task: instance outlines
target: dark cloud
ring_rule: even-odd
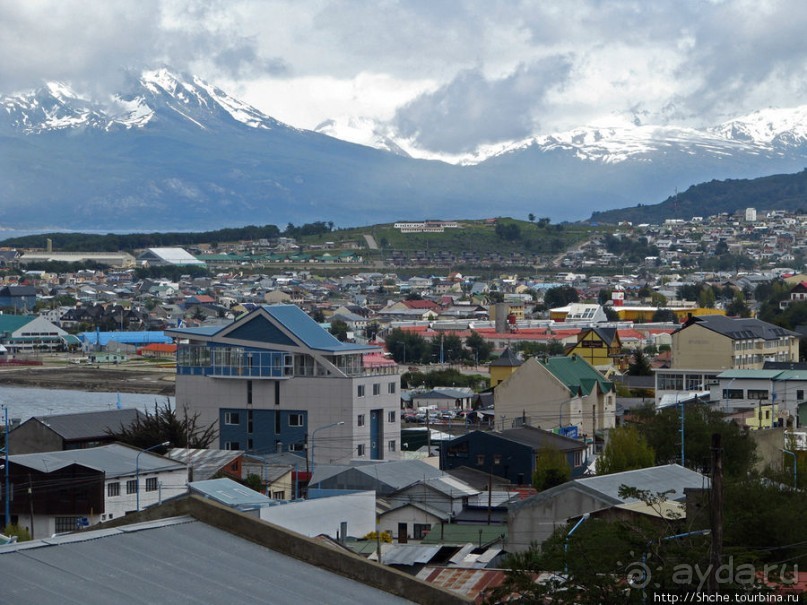
[[[572,64],[571,57],[563,56],[544,60],[529,66],[520,66],[514,73],[499,79],[488,79],[477,69],[464,71],[446,85],[434,92],[422,95],[400,109],[393,120],[394,127],[404,136],[414,138],[419,147],[449,153],[461,153],[471,151],[479,144],[527,137],[535,131],[537,118],[540,114],[547,92],[563,84],[569,76]]]
[[[214,64],[227,76],[234,79],[253,78],[261,76],[284,77],[291,75],[290,65],[280,57],[265,59],[260,56],[257,50],[257,40],[253,37],[240,39],[216,52],[213,57]]]

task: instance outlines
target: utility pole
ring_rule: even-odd
[[[721,564],[723,535],[723,478],[721,436],[718,432],[712,435],[711,448],[712,476],[711,481],[711,516],[712,522],[711,535],[710,573],[708,583],[708,592],[715,595],[718,591],[718,582],[717,573]]]

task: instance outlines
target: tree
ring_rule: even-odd
[[[632,351],[632,360],[629,364],[627,374],[634,376],[649,376],[653,374],[650,364],[646,356],[642,350],[637,348]]]
[[[750,316],[750,310],[746,304],[744,294],[738,291],[734,295],[733,299],[726,307],[726,315],[746,318]]]
[[[547,289],[544,295],[544,303],[547,308],[563,307],[571,303],[579,302],[579,295],[576,289],[571,286],[560,286]]]
[[[346,322],[338,319],[331,322],[330,328],[329,332],[341,342],[346,342],[348,337],[348,326]]]
[[[675,313],[670,309],[658,308],[654,313],[652,317],[651,321],[655,323],[675,323],[677,320]]]
[[[612,430],[602,454],[596,461],[596,471],[598,475],[609,474],[654,466],[655,461],[655,453],[648,443],[645,437],[641,435],[635,427],[629,426],[622,426]]]
[[[714,308],[716,299],[714,291],[709,285],[704,285],[700,292],[698,296],[698,305],[703,308]]]
[[[394,328],[385,339],[386,348],[396,362],[405,364],[428,363],[431,361],[431,343],[418,334],[402,330],[399,328]]]
[[[684,425],[686,467],[701,472],[708,472],[711,467],[711,437],[713,433],[720,433],[723,447],[723,466],[726,477],[744,477],[751,471],[756,460],[756,442],[735,423],[726,422],[721,412],[710,407],[706,404],[689,402],[685,404]],[[634,409],[633,414],[639,418],[637,428],[654,451],[657,465],[680,463],[681,443],[681,406],[671,406],[656,413],[655,406],[651,405]]]
[[[528,216],[528,218],[529,222],[533,223],[534,222],[536,217],[535,216],[533,213],[529,213]]]
[[[565,456],[559,449],[551,447],[544,447],[538,450],[535,470],[532,479],[532,483],[536,490],[542,491],[561,484],[569,480],[571,476],[571,469]]]
[[[167,399],[162,405],[155,401],[153,414],[148,411],[137,416],[134,422],[127,426],[121,425],[118,430],[108,430],[108,434],[119,441],[141,449],[145,449],[164,442],[169,442],[171,447],[201,449],[206,449],[212,444],[218,433],[214,423],[205,428],[198,426],[199,412],[189,416],[187,408],[183,408],[180,417]],[[168,448],[157,448],[157,453],[164,453]]]
[[[472,330],[470,335],[466,337],[465,344],[466,347],[475,353],[474,361],[480,363],[485,363],[489,359],[493,349],[493,345],[487,341],[475,331]]]

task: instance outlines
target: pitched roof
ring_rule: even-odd
[[[196,482],[200,482],[209,479],[220,470],[242,456],[244,452],[239,450],[172,448],[165,454],[170,458],[191,466],[193,470],[193,478]]]
[[[0,551],[0,581],[4,587],[3,602],[8,605],[35,603],[42,605],[60,605],[64,603],[81,603],[85,605],[106,605],[110,603],[189,603],[218,605],[222,603],[257,605],[269,601],[285,604],[308,603],[408,603],[412,602],[315,564],[264,546],[214,525],[216,517],[205,522],[188,517],[177,517],[172,519],[129,525],[4,546]],[[326,552],[307,541],[299,544],[303,550],[316,550],[320,557]],[[353,557],[333,550],[329,557]],[[345,561],[345,565],[373,565],[366,562]],[[438,603],[439,594],[431,597]]]
[[[515,351],[513,351],[509,346],[504,349],[499,357],[491,362],[490,362],[489,366],[494,367],[517,367],[522,365],[523,361],[519,359]]]
[[[534,427],[528,426],[521,427],[504,430],[499,433],[488,433],[488,434],[531,447],[537,450],[545,447],[549,447],[557,449],[561,451],[568,451],[587,448],[583,442]]]
[[[614,389],[613,383],[607,380],[592,366],[582,358],[576,355],[569,356],[556,356],[540,362],[545,367],[575,395],[579,392],[586,396],[594,390],[594,384],[598,384],[601,392],[607,393]]]
[[[128,426],[141,414],[136,408],[119,409],[48,416],[37,416],[25,421],[20,426],[32,422],[38,422],[46,426],[66,440],[72,440],[108,437],[108,430],[118,430],[121,425]]]
[[[104,472],[107,478],[114,477],[133,476],[137,466],[141,473],[182,469],[184,465],[173,460],[148,452],[142,453],[139,449],[116,443],[98,447],[62,451],[12,455],[8,458],[15,464],[38,470],[44,473],[49,473],[71,465],[76,464]]]
[[[733,340],[752,339],[775,340],[787,336],[799,337],[798,333],[755,318],[731,318],[721,315],[706,315],[704,316],[694,316],[688,319],[676,332],[680,332],[692,325],[699,325],[707,329],[725,336]]]

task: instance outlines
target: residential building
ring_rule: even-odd
[[[690,317],[672,336],[672,368],[695,368],[716,370],[739,369],[761,369],[766,361],[783,362],[798,362],[798,342],[799,336],[796,332],[753,318],[729,318],[717,315]]]
[[[95,447],[114,442],[115,438],[109,433],[131,425],[140,414],[138,410],[129,408],[72,414],[30,417],[12,430],[8,436],[10,454],[22,454],[80,449]]]
[[[198,414],[201,425],[218,424],[221,449],[245,449],[256,454],[285,451],[308,451],[314,463],[357,460],[398,459],[400,446],[400,381],[396,364],[373,364],[371,355],[379,350],[375,347],[340,342],[295,305],[264,305],[226,325],[201,328],[178,328],[167,330],[166,334],[178,339],[176,390],[176,405]]]
[[[492,361],[488,364],[490,375],[490,386],[494,387],[505,380],[510,376],[521,366],[523,362],[518,356],[514,350],[507,346],[498,358]]]
[[[524,425],[545,428],[557,427],[567,433],[587,436],[591,440],[598,434],[615,427],[616,396],[614,385],[582,358],[576,355],[551,357],[545,360],[529,358],[506,380],[494,388],[494,405],[496,426],[502,429]]]
[[[584,359],[597,370],[605,371],[618,367],[623,368],[625,359],[622,349],[622,345],[617,328],[599,327],[591,327],[580,332],[576,345],[567,348],[566,355],[574,354]]]
[[[621,491],[623,486],[646,490],[652,494],[665,494],[668,501],[683,501],[686,497],[685,490],[694,489],[700,490],[709,486],[709,478],[699,473],[674,464],[604,475],[575,479],[537,494],[511,506],[508,516],[508,534],[507,551],[512,552],[523,552],[535,543],[542,544],[557,528],[565,526],[571,518],[620,505],[638,502],[637,498],[625,496]]]
[[[69,532],[141,510],[187,491],[187,469],[185,465],[161,456],[116,443],[98,447],[55,452],[44,452],[9,456],[9,481],[11,485],[11,522],[29,529],[33,538],[48,537],[55,533]]]
[[[441,465],[444,470],[450,470],[466,467],[507,479],[511,483],[517,485],[531,485],[538,459],[547,450],[557,450],[563,454],[573,476],[582,474],[587,456],[587,446],[584,442],[528,426],[498,432],[476,431],[456,437],[443,445],[444,452],[441,456]]]

